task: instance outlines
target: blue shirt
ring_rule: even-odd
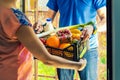
[[[25,14],[18,9],[11,8],[13,12],[16,16],[21,24],[22,25],[26,25],[32,27],[32,25],[28,19]]]
[[[96,21],[96,17],[97,11],[98,9],[104,6],[106,6],[106,0],[49,0],[47,4],[48,7],[53,10],[57,12],[58,11],[60,12],[60,16],[59,25],[60,27],[74,25],[79,24],[83,24],[91,21],[95,22]],[[97,47],[97,33],[96,35],[92,35],[90,38],[90,48],[94,48]]]

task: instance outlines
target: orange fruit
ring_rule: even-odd
[[[51,47],[58,48],[60,44],[59,38],[57,36],[53,35],[49,37],[48,38],[46,41],[46,45],[50,46]]]
[[[61,44],[60,44],[59,48],[62,49],[66,48],[72,44],[68,43],[63,43]]]

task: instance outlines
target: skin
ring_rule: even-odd
[[[100,30],[102,28],[106,28],[106,7],[103,7],[97,10],[97,14],[100,20],[99,21],[97,24],[98,30]],[[90,25],[86,27],[85,27],[82,32],[82,36],[81,36],[84,40],[88,40],[91,35],[93,32],[93,27],[94,26]],[[47,17],[52,18],[53,21],[55,17],[57,12],[54,11],[50,9],[48,11],[49,15],[48,13]],[[35,25],[35,29],[39,31],[36,32],[39,33],[42,31],[42,26],[40,26],[39,22],[36,27]]]
[[[106,30],[106,21],[107,23],[106,18],[107,20],[106,15],[106,7],[103,7],[97,10],[99,20],[97,26],[99,32],[105,32]]]
[[[0,5],[7,8],[16,7],[16,1],[18,0],[0,0]]]
[[[36,35],[33,30],[33,29],[29,27],[24,27],[24,26],[22,27],[18,30],[16,34],[19,40],[23,45],[24,43],[25,48],[26,46],[27,48],[31,53],[32,51],[32,53],[36,58],[40,60],[45,64],[54,66],[60,68],[65,68],[76,69],[80,70],[84,68],[86,64],[86,60],[82,60],[82,58],[80,62],[76,62],[70,61],[60,57],[54,56],[49,53],[48,52],[44,46],[40,41],[38,37],[36,37]]]
[[[78,62],[76,62],[68,60],[65,59],[57,56],[52,55],[47,51],[45,47],[36,35],[33,30],[33,28],[27,26],[23,26],[23,25],[17,30],[16,35],[16,36],[21,43],[32,53],[34,57],[35,57],[39,60],[43,62],[45,64],[57,67],[58,68],[64,68],[73,69],[82,70],[86,65],[86,60],[84,59],[82,59]],[[15,4],[17,0],[0,0],[0,5],[4,7],[11,8],[15,8]]]
[[[106,28],[106,7],[103,7],[97,10],[97,14],[100,20],[99,21],[97,24],[98,30],[100,30],[102,28]],[[84,39],[82,40],[88,40],[93,32],[93,26],[92,25],[88,25],[88,26],[84,28],[82,32],[82,36],[80,36]],[[57,12],[54,11],[50,9],[49,8],[47,17],[51,18],[52,20],[53,22],[56,15]],[[37,31],[37,33],[40,33],[42,31],[43,27],[41,26],[40,25],[38,21],[38,24],[35,26],[34,27]]]
[[[98,29],[99,30],[103,28],[106,28],[106,7],[103,7],[97,10],[97,14],[100,19],[97,25]],[[83,29],[82,36],[81,37],[85,39],[83,40],[86,40],[90,37],[93,32],[93,27],[94,26],[90,25],[88,26]],[[53,19],[53,21],[57,12],[53,11],[54,10],[49,9],[48,14],[49,12],[48,17]]]
[[[99,21],[97,24],[98,31],[102,29],[107,29],[106,28],[106,7],[103,7],[97,10],[97,14],[100,20]],[[92,25],[88,25],[88,26],[84,28],[82,32],[82,36],[81,37],[85,40],[89,39],[89,38],[93,32],[93,26]],[[55,17],[57,12],[54,11],[50,9],[48,11],[49,15],[48,13],[47,17],[52,18],[53,21]],[[42,26],[38,26],[40,25],[39,23],[36,27],[36,30],[38,30],[37,33],[40,33],[42,30]],[[106,30],[104,30],[104,31],[105,31]]]

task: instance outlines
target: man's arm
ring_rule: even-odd
[[[99,20],[97,24],[98,30],[100,32],[106,31],[106,7],[103,7],[99,9],[98,8],[97,12]],[[81,38],[82,36],[84,40],[86,40],[90,37],[94,30],[92,25],[89,25],[83,29],[82,35]]]
[[[42,21],[40,21],[36,22],[33,26],[34,30],[36,30],[36,33],[41,33],[39,32],[43,31]],[[52,20],[53,21],[55,17],[57,12],[56,12],[53,10],[49,9],[47,13],[47,15],[45,19],[47,18],[51,18]]]
[[[51,18],[52,20],[53,21],[55,17],[57,12],[56,12],[53,10],[49,9],[47,13],[47,18]]]
[[[102,32],[106,31],[106,7],[101,7],[103,8],[98,9],[97,12],[99,20],[97,24],[98,32]]]

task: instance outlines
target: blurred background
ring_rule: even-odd
[[[17,5],[18,8],[25,12],[25,13],[30,20],[33,25],[35,22],[39,20],[44,21],[46,19],[48,8],[47,9],[46,4],[48,0],[18,0]],[[98,71],[98,80],[107,80],[107,55],[106,46],[107,46],[106,42],[107,44],[106,39],[106,32],[98,32],[99,38],[98,36],[99,44],[99,56]],[[45,65],[36,59],[34,61],[34,69],[33,69],[34,71],[33,80],[57,80],[56,68]],[[58,12],[53,23],[54,26],[58,27],[59,21],[59,12]],[[75,80],[79,80],[79,75],[78,77],[77,71],[74,76]],[[96,18],[99,23],[99,18],[98,17]]]

